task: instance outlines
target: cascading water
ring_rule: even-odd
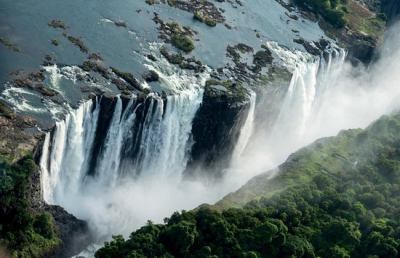
[[[285,49],[272,42],[268,42],[267,46],[277,58],[275,58],[293,74],[275,120],[269,129],[263,126],[253,129],[253,133],[245,146],[241,151],[242,155],[236,155],[235,154],[230,173],[234,175],[235,179],[231,179],[229,185],[234,185],[238,186],[256,174],[270,170],[284,161],[290,153],[303,146],[314,139],[314,136],[309,137],[308,133],[319,113],[320,106],[324,103],[329,102],[329,92],[335,88],[336,81],[339,77],[345,62],[345,58],[346,54],[344,50],[333,48],[326,51],[322,57],[315,57],[303,52]],[[266,120],[271,119],[262,107],[256,107],[256,115],[259,119]]]
[[[93,142],[99,111],[99,104],[92,112],[93,101],[87,101],[81,105],[78,109],[74,110],[67,114],[64,120],[56,123],[53,135],[47,134],[44,143],[43,152],[40,164],[42,172],[42,187],[44,200],[49,203],[57,203],[57,199],[62,197],[65,192],[75,193],[78,192],[80,183],[84,177],[87,166],[86,162],[88,161],[91,153],[91,146]]]
[[[202,87],[208,75],[202,75],[198,78],[187,75],[177,70],[161,57],[157,62],[149,62],[148,68],[158,72],[162,84],[174,94],[162,97],[156,94],[150,94],[144,99],[139,99],[134,96],[128,99],[118,96],[104,103],[105,99],[90,100],[80,105],[78,109],[70,111],[63,121],[57,122],[54,131],[46,135],[41,162],[43,196],[47,202],[61,205],[74,214],[92,223],[92,227],[101,235],[108,236],[112,233],[130,231],[133,225],[141,225],[143,219],[153,218],[154,209],[162,202],[170,199],[179,200],[177,206],[166,207],[167,212],[161,212],[161,217],[179,208],[191,207],[195,203],[207,201],[211,202],[237,187],[242,181],[233,184],[224,182],[224,187],[211,189],[194,182],[182,182],[181,177],[189,157],[192,142],[190,137],[193,119],[202,100]],[[317,80],[326,80],[336,59],[344,57],[334,50],[325,63],[323,59],[316,59],[308,63],[312,58],[285,50],[280,56],[293,55],[285,61],[293,70],[293,76],[279,116],[273,129],[280,133],[284,130],[294,133],[299,129],[285,128],[291,116],[302,118],[291,122],[299,128],[303,126],[316,100],[323,95],[319,90]],[[233,152],[231,167],[238,167],[241,159],[253,136],[256,108],[256,94],[251,91],[249,110]],[[157,202],[142,215],[138,211],[132,212],[141,201]],[[100,218],[96,213],[107,212],[110,219]],[[125,196],[134,199],[132,203],[126,204]],[[240,178],[228,173],[227,180],[231,180],[230,176]],[[109,118],[104,118],[108,110]],[[82,204],[76,205],[78,199]],[[49,69],[53,72],[58,70]]]
[[[138,215],[142,212],[152,212],[163,204],[157,203],[160,198],[175,198],[171,194],[182,195],[182,202],[194,203],[189,197],[183,201],[184,192],[180,190],[181,178],[187,162],[192,143],[190,136],[192,127],[192,121],[201,103],[203,95],[202,86],[208,77],[208,72],[194,76],[180,72],[176,72],[174,66],[164,63],[161,57],[157,63],[147,65],[159,74],[161,82],[171,90],[174,94],[160,96],[154,93],[140,98],[133,96],[129,98],[117,96],[112,98],[101,97],[96,100],[90,100],[83,103],[75,110],[71,110],[62,121],[58,121],[53,131],[48,133],[45,139],[40,163],[42,174],[43,197],[46,202],[60,205],[80,218],[88,220],[95,232],[101,237],[107,237],[116,232],[128,233],[134,226],[144,223],[144,219],[151,218],[155,215]],[[147,198],[151,198],[146,202],[156,202],[143,211],[132,212]],[[108,213],[108,218],[98,217],[99,211]],[[127,205],[121,195],[133,200]],[[167,214],[167,212],[160,212],[156,219]],[[165,184],[172,188],[161,191]],[[168,207],[168,211],[178,207]],[[184,207],[189,204],[184,204],[179,207]]]
[[[184,74],[163,63],[162,57],[155,63],[150,63],[148,67],[158,72],[161,80],[175,95],[165,96],[150,95],[146,100],[114,98],[107,129],[103,135],[100,146],[95,138],[103,113],[102,99],[88,101],[69,114],[64,121],[57,122],[55,130],[46,136],[41,162],[43,187],[45,200],[51,203],[59,204],[75,215],[88,221],[101,242],[112,234],[122,233],[126,235],[149,219],[159,222],[165,216],[179,209],[188,209],[205,202],[211,203],[237,188],[254,175],[275,167],[297,149],[318,137],[332,135],[342,128],[364,126],[374,118],[390,110],[391,105],[386,104],[388,93],[394,99],[398,95],[392,84],[386,86],[381,75],[374,80],[366,79],[370,85],[383,85],[377,90],[365,90],[360,86],[365,81],[349,79],[348,65],[344,63],[345,54],[343,50],[332,50],[323,57],[313,57],[302,52],[284,49],[270,43],[269,48],[293,74],[278,115],[271,128],[258,128],[256,119],[264,111],[255,103],[255,93],[251,97],[250,110],[241,131],[229,172],[224,181],[208,186],[195,182],[182,181],[180,177],[186,162],[191,143],[190,135],[192,119],[201,102],[202,94],[199,79]],[[371,99],[381,104],[370,109],[374,115],[364,119],[360,115],[371,106]],[[342,119],[339,125],[334,116],[344,118],[349,109],[352,113],[351,120]],[[382,63],[381,67],[392,67],[393,63]],[[358,103],[363,112],[357,112]],[[267,120],[271,117],[260,117]]]
[[[255,92],[251,90],[250,93],[250,104],[249,111],[248,111],[246,119],[241,129],[238,141],[237,142],[232,155],[232,162],[239,160],[239,159],[246,147],[249,141],[254,129],[254,120],[256,104],[256,94]],[[232,164],[233,167],[236,164]]]
[[[293,74],[285,97],[278,116],[273,126],[270,136],[271,139],[281,138],[283,137],[288,141],[296,144],[307,128],[312,116],[316,115],[325,95],[334,85],[341,67],[344,63],[346,54],[344,50],[332,48],[326,53],[327,57],[321,57],[313,58],[306,54],[302,54],[299,59],[295,60],[294,67],[289,67],[293,69]]]

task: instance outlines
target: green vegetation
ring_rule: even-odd
[[[194,12],[193,20],[194,19],[204,23],[209,26],[211,27],[215,27],[217,23],[217,21],[211,17],[210,17],[202,12],[201,10],[198,10]]]
[[[352,31],[362,34],[370,36],[374,38],[378,38],[383,34],[387,18],[384,14],[380,13],[376,14],[370,11],[357,1],[353,0],[294,0],[294,3],[305,9],[310,10],[320,15],[331,25],[336,28],[342,28],[347,25]]]
[[[32,158],[28,156],[13,164],[12,164],[4,157],[0,155],[0,250],[3,247],[7,248],[12,257],[24,258],[43,257],[59,245],[60,241],[57,235],[53,219],[51,215],[45,212],[35,212],[31,210],[28,189],[30,182],[30,176],[37,168]]]
[[[346,0],[294,0],[294,2],[300,6],[314,11],[320,15],[329,23],[335,27],[340,28],[344,27],[347,22],[345,18],[346,8]]]
[[[247,98],[248,94],[248,92],[246,88],[239,82],[235,83],[230,80],[220,80],[210,79],[206,81],[205,88],[205,94],[213,96],[213,95],[218,96],[219,96],[221,92],[225,93],[230,97],[234,98],[238,101],[243,101]],[[217,91],[215,87],[212,86],[217,86],[217,88],[222,87],[221,89],[226,89],[226,93],[225,91],[218,90]]]
[[[387,117],[383,117],[365,130],[347,130],[334,137],[322,139],[292,155],[280,168],[280,174],[270,181],[267,175],[262,175],[252,180],[240,190],[214,207],[204,207],[188,212],[175,213],[161,225],[150,223],[130,235],[129,239],[125,240],[118,235],[96,253],[96,258],[131,257],[343,257],[394,257],[399,257],[400,250],[400,114]],[[238,199],[244,197],[248,200],[247,204],[242,204]],[[233,205],[243,208],[228,208],[228,201]]]
[[[7,103],[3,102],[5,101],[0,100],[0,115],[2,115],[8,118],[10,118],[14,117],[14,111],[10,108],[8,107]]]
[[[193,36],[193,32],[188,28],[187,27],[183,27],[176,22],[170,22],[166,24],[166,25],[168,33],[170,36],[170,40],[172,45],[177,48],[187,53],[191,52],[195,47],[195,45],[192,39],[190,38]]]
[[[192,40],[187,36],[183,34],[175,33],[177,34],[172,35],[171,38],[171,44],[177,48],[187,53],[192,52],[190,51],[194,50],[195,46]]]

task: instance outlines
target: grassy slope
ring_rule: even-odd
[[[400,124],[400,114],[396,114],[388,117],[383,117],[364,130],[358,129],[347,130],[341,132],[335,137],[323,138],[304,148],[291,155],[286,162],[279,167],[279,171],[277,176],[270,180],[270,172],[258,176],[252,179],[237,191],[228,195],[216,204],[217,208],[241,207],[251,200],[258,199],[262,197],[270,197],[277,193],[281,192],[290,187],[301,184],[306,184],[312,180],[314,176],[321,174],[321,173],[340,177],[342,172],[348,170],[356,170],[358,165],[376,159],[378,155],[386,145],[385,143],[396,144],[400,139],[400,134],[396,130]]]

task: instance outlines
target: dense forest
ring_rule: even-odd
[[[13,250],[10,256],[20,258],[43,257],[45,254],[50,252],[59,245],[59,241],[52,216],[46,212],[32,209],[31,198],[29,188],[31,184],[31,174],[38,170],[38,169],[32,158],[28,156],[14,163],[10,161],[4,156],[0,156],[0,251],[2,246],[7,247],[8,250]],[[0,252],[1,255],[5,255]]]
[[[280,173],[270,184],[278,187],[264,190],[262,194],[241,208],[229,208],[220,206],[202,207],[194,211],[175,213],[162,224],[154,224],[149,221],[147,225],[132,233],[127,240],[120,236],[116,236],[95,254],[97,258],[143,257],[343,257],[399,257],[400,245],[400,113],[380,119],[365,130],[350,130],[342,132],[337,136],[320,140],[294,154],[280,168]],[[261,181],[262,177],[254,180]]]

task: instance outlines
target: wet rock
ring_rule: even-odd
[[[307,41],[303,38],[297,38],[292,40],[294,41],[294,42],[303,46],[307,52],[311,54],[311,55],[318,56],[326,49],[329,44],[329,42],[322,39],[320,41],[312,42]]]
[[[51,42],[52,45],[57,46],[59,45],[59,41],[56,39],[52,39]]]
[[[242,54],[243,53],[253,52],[255,50],[252,47],[247,45],[243,43],[240,43],[236,45],[235,48],[235,49],[239,50]]]
[[[3,116],[9,119],[13,118],[15,115],[15,113],[4,101],[0,100],[0,116]]]
[[[297,15],[288,13],[289,12],[285,12],[285,15],[294,20],[298,20],[299,18]]]
[[[193,14],[195,19],[198,19],[203,22],[210,26],[214,26],[218,23],[221,23],[225,21],[225,19],[220,10],[211,2],[207,0],[192,0],[188,1],[182,0],[168,0],[167,3],[171,6],[189,12]]]
[[[165,47],[160,48],[160,53],[166,58],[169,63],[177,65],[182,69],[192,70],[196,72],[203,72],[205,68],[201,62],[193,57],[186,58],[180,53],[175,53],[170,51]]]
[[[0,44],[4,45],[5,47],[14,52],[20,52],[20,50],[18,46],[10,41],[10,40],[4,37],[0,37]]]
[[[56,62],[54,61],[56,61],[54,56],[49,54],[48,54],[46,55],[45,56],[42,64],[44,65],[42,66],[50,66],[55,64]]]
[[[114,24],[118,27],[122,27],[127,28],[127,25],[125,21],[119,20],[118,21],[114,21]]]
[[[128,72],[123,72],[117,69],[118,68],[111,67],[111,69],[117,76],[121,78],[128,83],[131,87],[129,87],[131,91],[132,90],[137,90],[141,91],[142,89],[142,87],[138,80],[132,74]]]
[[[80,38],[77,38],[73,36],[69,35],[66,36],[69,41],[80,49],[80,51],[84,53],[88,53],[89,51],[89,49],[88,49]]]
[[[154,62],[158,60],[157,59],[156,57],[153,56],[155,55],[149,54],[147,56],[148,59]]]
[[[262,67],[266,67],[267,65],[272,63],[273,59],[271,51],[267,48],[265,50],[261,50],[256,52],[253,57],[253,63],[255,67],[255,70],[259,71]]]
[[[156,0],[145,0],[145,4],[146,3],[150,5],[158,4],[160,2]]]
[[[99,53],[91,53],[88,57],[88,59],[93,60],[99,61],[103,61],[103,59]]]
[[[66,30],[67,28],[63,21],[56,19],[53,20],[48,23],[48,26],[53,27],[51,28]]]
[[[177,48],[187,53],[191,52],[195,47],[194,43],[189,37],[182,34],[176,34],[171,36],[171,44]]]
[[[59,95],[56,91],[46,86],[43,82],[45,79],[45,75],[44,77],[43,71],[36,71],[38,72],[24,73],[19,73],[13,81],[12,79],[12,83],[15,87],[26,88],[33,90],[38,92],[44,96],[49,97],[51,97]]]
[[[149,70],[148,72],[143,75],[143,78],[148,82],[154,82],[159,80],[159,76],[158,73],[157,73],[153,70]]]
[[[69,258],[72,256],[77,254],[86,248],[93,240],[91,235],[89,232],[88,224],[84,221],[78,219],[74,216],[65,211],[62,207],[58,206],[50,205],[46,205],[44,210],[50,213],[53,217],[56,223],[56,226],[59,233],[59,236],[62,242],[61,244],[49,258]]]
[[[197,32],[193,31],[190,27],[180,25],[176,22],[165,23],[156,12],[153,20],[158,25],[158,30],[160,34],[159,38],[160,38],[167,43],[171,43],[175,47],[183,52],[188,53],[192,51],[195,47],[194,43],[192,39]]]
[[[208,16],[204,11],[200,10],[196,10],[194,13],[193,19],[197,20],[211,27],[215,27],[217,23],[217,20],[212,17]]]
[[[232,82],[222,81],[209,81],[206,85],[202,103],[194,118],[192,133],[194,142],[191,152],[191,157],[189,161],[185,175],[189,177],[195,177],[198,170],[202,172],[202,176],[217,177],[223,176],[222,169],[226,167],[230,160],[233,149],[238,139],[241,128],[245,120],[249,107],[249,100],[247,92],[243,96],[239,96],[233,93],[233,87],[242,87]]]

